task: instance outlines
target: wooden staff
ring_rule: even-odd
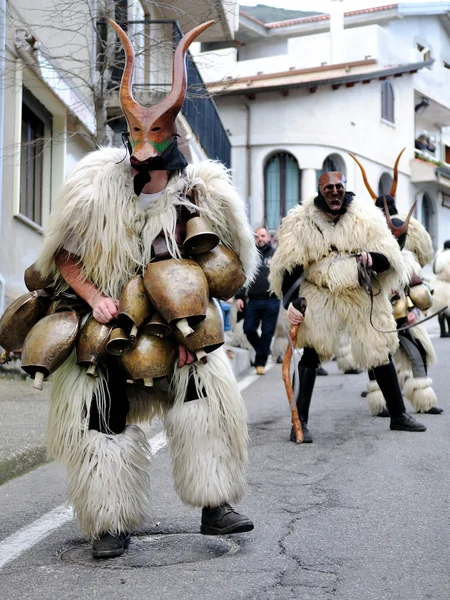
[[[282,369],[282,375],[291,411],[292,422],[296,438],[296,443],[298,444],[303,443],[304,440],[301,423],[299,417],[294,392],[291,381],[290,369],[293,352],[292,350],[296,345],[299,326],[291,324],[289,331],[289,335],[291,343],[289,343],[283,360]],[[303,298],[297,298],[293,303],[293,307],[300,311],[304,315],[306,308],[306,300]],[[298,369],[294,376],[295,377],[299,377]]]

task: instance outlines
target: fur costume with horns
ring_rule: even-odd
[[[244,494],[247,434],[245,409],[225,351],[220,349],[209,355],[207,364],[195,363],[189,368],[174,367],[169,392],[156,388],[138,392],[133,385],[127,394],[130,405],[127,428],[119,435],[108,435],[89,429],[89,414],[93,395],[97,396],[99,406],[105,406],[105,373],[100,367],[97,379],[85,377],[85,369],[76,365],[73,354],[54,375],[48,422],[49,454],[68,467],[69,495],[82,528],[93,540],[106,531],[117,533],[130,531],[142,524],[149,515],[150,451],[144,434],[136,424],[148,422],[156,415],[162,415],[171,444],[175,487],[183,501],[194,506],[216,506],[224,502],[237,502]],[[80,161],[61,189],[51,216],[38,266],[42,274],[54,274],[59,288],[65,288],[65,283],[55,268],[54,257],[70,238],[79,240],[79,255],[84,275],[105,294],[117,299],[131,276],[142,269],[150,260],[151,244],[160,232],[164,232],[169,250],[175,259],[179,256],[174,240],[178,205],[188,202],[183,192],[195,185],[203,215],[224,244],[235,250],[240,258],[248,281],[252,280],[258,264],[253,234],[247,219],[244,205],[232,186],[226,169],[218,163],[209,161],[190,166],[181,174],[172,176],[162,195],[145,211],[134,191],[129,159],[123,161],[123,149],[106,148],[93,152]],[[190,371],[194,378],[199,398],[196,402],[185,402]],[[114,475],[120,471],[120,480]]]
[[[445,312],[445,317],[450,318],[450,249],[445,249],[443,250],[439,250],[436,255],[433,262],[433,271],[436,275],[436,279],[434,289],[434,300],[441,306],[449,306]]]
[[[305,278],[298,294],[307,300],[307,310],[298,335],[298,347],[312,346],[323,361],[330,360],[339,330],[345,330],[351,338],[353,355],[357,366],[368,368],[386,364],[399,345],[397,333],[379,333],[370,324],[371,299],[359,283],[357,262],[355,258],[342,256],[363,250],[382,253],[390,263],[389,269],[378,276],[382,291],[373,298],[373,320],[377,329],[384,331],[396,330],[388,295],[389,291],[407,283],[403,280],[405,269],[403,259],[397,243],[387,228],[386,222],[379,210],[370,202],[355,198],[349,204],[345,213],[334,223],[311,199],[290,211],[281,226],[278,247],[272,260],[270,279],[273,291],[281,298],[283,279],[286,273],[292,273],[297,266],[303,266]]]
[[[399,334],[399,346],[394,356],[400,383],[404,388],[404,394],[408,399],[417,412],[426,412],[437,405],[437,398],[432,386],[432,381],[427,375],[427,368],[436,362],[436,354],[426,328],[420,325],[416,325],[408,331],[407,335]],[[422,279],[422,268],[433,259],[433,249],[431,237],[422,225],[412,215],[415,205],[411,209],[409,214],[405,216],[398,216],[395,200],[398,180],[398,166],[405,147],[399,154],[395,162],[393,182],[389,194],[378,197],[370,186],[363,166],[355,156],[350,154],[360,168],[365,185],[377,207],[385,212],[388,223],[396,238],[398,233],[392,223],[392,219],[399,219],[403,224],[405,239],[402,251],[405,267],[405,274],[409,283],[414,275]],[[386,406],[385,399],[376,381],[369,381],[367,388],[367,401],[370,413],[377,416]]]
[[[198,363],[183,368],[173,367],[168,391],[157,382],[152,389],[126,391],[129,408],[126,428],[119,434],[105,427],[106,433],[90,428],[91,407],[96,405],[100,423],[108,424],[108,381],[115,375],[101,364],[97,379],[87,378],[85,368],[76,365],[73,353],[55,374],[50,403],[48,431],[50,455],[67,465],[70,500],[81,527],[91,540],[109,533],[115,536],[127,533],[142,525],[149,516],[150,450],[146,437],[136,423],[147,422],[155,415],[162,415],[171,446],[175,488],[183,502],[198,507],[214,507],[239,501],[244,494],[247,451],[247,430],[245,409],[226,352],[220,348],[210,354],[206,364]],[[78,257],[79,275],[108,297],[117,299],[132,276],[142,271],[152,258],[152,243],[162,233],[171,258],[181,258],[176,240],[178,208],[191,204],[185,193],[195,186],[199,211],[222,243],[238,253],[248,282],[252,280],[257,266],[257,252],[243,203],[232,186],[226,168],[210,160],[190,167],[177,146],[176,117],[182,107],[186,91],[185,54],[191,42],[213,22],[198,25],[181,39],[174,54],[172,88],[167,97],[152,107],[143,107],[134,100],[132,93],[134,51],[126,34],[116,23],[109,21],[125,48],[126,62],[121,84],[120,99],[128,127],[129,159],[123,159],[123,149],[102,149],[85,156],[60,190],[51,218],[37,266],[43,276],[53,274],[58,291],[68,287],[56,268],[55,255],[64,248]],[[161,195],[145,209],[137,197],[150,181],[154,170],[168,171],[171,175]],[[192,383],[195,389],[194,401],[186,402]]]

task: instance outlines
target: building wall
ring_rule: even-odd
[[[252,223],[256,226],[262,222],[264,217],[264,166],[270,155],[277,151],[287,151],[294,155],[302,171],[311,170],[320,171],[326,157],[334,153],[340,155],[345,164],[349,188],[358,194],[367,194],[357,165],[346,152],[350,151],[356,154],[364,165],[373,188],[377,192],[379,180],[384,171],[391,172],[398,153],[406,145],[408,149],[400,164],[398,195],[399,208],[407,208],[412,202],[412,192],[409,188],[409,161],[413,158],[414,124],[413,113],[401,109],[413,102],[412,77],[406,76],[392,81],[396,100],[395,127],[381,122],[381,82],[373,81],[367,85],[358,84],[351,88],[342,87],[335,91],[325,87],[312,94],[306,90],[291,90],[287,98],[276,92],[257,94],[253,102],[242,96],[218,97],[216,101],[226,128],[230,131],[233,150],[234,181],[243,197],[248,198],[248,177],[251,182],[251,211]],[[303,183],[302,199],[315,193],[315,179],[307,176]],[[247,119],[250,111],[250,135],[247,141]],[[247,151],[247,142],[252,149]]]

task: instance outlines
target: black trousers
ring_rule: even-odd
[[[129,402],[127,394],[127,389],[131,386],[126,383],[127,378],[115,357],[108,355],[103,363],[103,367],[107,373],[107,380],[104,382],[106,403],[104,408],[99,406],[99,398],[94,394],[92,399],[89,417],[89,428],[107,434],[118,434],[123,432],[126,426],[127,417],[129,410]],[[193,401],[199,398],[191,368],[191,374],[188,383],[185,402]]]

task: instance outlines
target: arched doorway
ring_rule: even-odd
[[[422,199],[421,220],[423,225],[430,235],[432,239],[434,249],[438,248],[437,247],[437,242],[436,219],[436,211],[434,203],[431,197],[428,192],[424,192]]]
[[[378,196],[389,194],[392,186],[393,178],[389,173],[383,173],[380,178],[378,185]]]
[[[345,163],[343,159],[340,155],[336,153],[331,153],[333,154],[328,155],[324,161],[322,167],[322,172],[337,171],[342,172],[346,177],[346,167]]]
[[[270,157],[266,163],[264,170],[265,194],[265,225],[269,230],[273,230],[277,229],[282,219],[292,207],[299,203],[301,196],[301,172],[297,161],[295,157],[289,153],[285,152],[278,152]]]

